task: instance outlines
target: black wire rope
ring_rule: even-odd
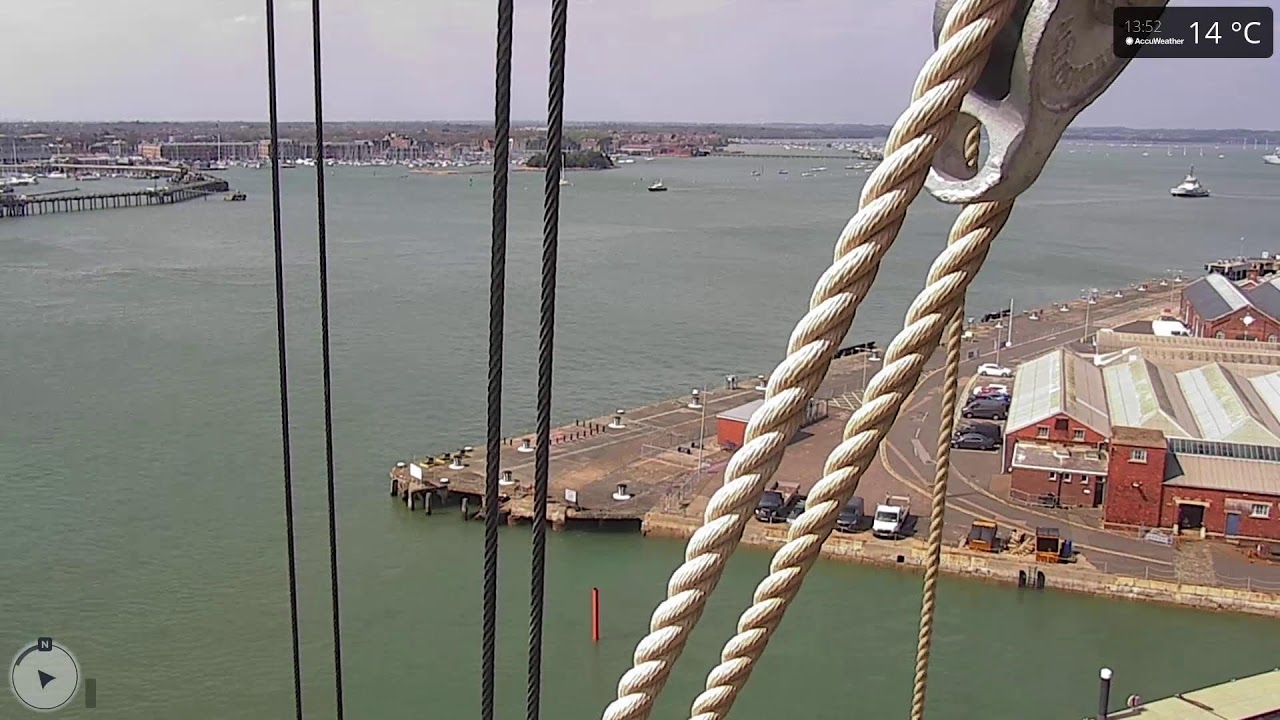
[[[295,714],[297,720],[303,719],[297,589],[297,562],[296,558],[288,390],[281,202],[279,164],[279,122],[277,106],[277,95],[274,0],[265,0],[265,16],[268,90],[273,232],[279,381],[280,389],[282,454],[287,550],[289,569],[288,577],[294,688]]]
[[[334,677],[337,720],[344,720],[343,673],[339,594],[339,576],[337,547],[331,368],[325,183],[324,120],[323,111],[321,17],[320,0],[312,0],[312,41],[314,96],[315,144],[313,155],[316,171],[316,194],[319,270],[319,301],[320,305],[326,466],[329,565],[331,585],[332,623],[334,650]]]
[[[559,233],[560,180],[563,162],[562,148],[568,0],[552,0],[552,11],[543,240],[542,250],[537,397],[537,443],[535,451],[535,488],[533,518],[532,561],[527,700],[527,720],[537,720],[540,716],[542,647],[545,600],[546,528],[550,467],[550,446],[556,285]]]
[[[481,720],[493,720],[495,711],[495,671],[497,603],[499,474],[502,443],[501,426],[504,334],[505,286],[509,168],[510,111],[514,4],[512,0],[498,0],[495,99],[495,136],[493,166],[490,286],[489,291],[489,327],[484,516],[482,657]]]

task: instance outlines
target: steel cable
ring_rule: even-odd
[[[344,719],[343,673],[337,530],[336,525],[335,480],[332,405],[329,296],[325,183],[324,118],[323,108],[322,77],[321,0],[311,0],[315,146],[313,154],[316,171],[316,199],[319,267],[319,296],[321,328],[327,504],[329,566],[331,590],[335,696],[337,720]]]
[[[554,352],[555,309],[559,232],[560,180],[563,163],[562,156],[568,0],[552,0],[548,113],[540,305],[535,464],[535,484],[533,518],[527,700],[527,720],[536,720],[540,717],[541,671],[545,593],[547,512],[550,476],[550,445]]]
[[[493,171],[490,280],[489,295],[488,367],[486,432],[482,614],[481,720],[495,720],[495,686],[498,552],[498,531],[499,477],[502,442],[501,425],[504,349],[505,285],[509,167],[510,110],[513,36],[513,0],[498,0],[495,84],[495,135]]]
[[[793,332],[786,357],[770,376],[764,405],[751,416],[744,444],[725,469],[725,484],[712,496],[704,516],[704,523],[687,544],[684,564],[672,574],[666,598],[653,613],[649,634],[638,643],[631,668],[619,681],[617,699],[604,710],[604,720],[636,720],[647,717],[721,576],[727,560],[737,546],[752,511],[799,425],[801,416],[824,377],[840,341],[846,336],[858,307],[876,277],[880,261],[894,241],[912,200],[918,195],[933,156],[951,130],[962,99],[978,79],[998,30],[1012,11],[1013,0],[961,0],[951,9],[940,35],[940,45],[917,77],[911,104],[896,123],[885,146],[885,159],[873,172],[862,192],[857,213],[846,225],[836,245],[834,262],[815,287],[808,312]]]
[[[279,125],[277,95],[274,0],[265,0],[265,22],[268,86],[269,135],[270,141],[272,214],[278,358],[284,496],[288,567],[288,576],[295,712],[296,720],[303,719],[297,588],[297,568],[292,475],[288,389],[282,221],[279,164]]]

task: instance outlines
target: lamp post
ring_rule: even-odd
[[[1008,325],[1006,331],[1005,347],[1012,347],[1013,344],[1012,339],[1012,335],[1014,315],[1014,298],[1011,298],[1009,306]]]
[[[873,362],[879,362],[880,358],[873,351],[867,355],[864,359],[862,377],[862,400],[864,400],[867,386],[868,379],[867,375],[869,365]]]

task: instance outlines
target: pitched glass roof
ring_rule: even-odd
[[[1214,363],[1177,374],[1178,384],[1185,398],[1203,439],[1262,444],[1280,444],[1280,440],[1249,407],[1238,386],[1220,364]]]

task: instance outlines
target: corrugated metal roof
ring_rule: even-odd
[[[1248,298],[1253,307],[1274,319],[1280,319],[1280,277],[1259,284],[1248,292]]]
[[[1111,432],[1106,393],[1101,370],[1086,358],[1062,349],[1056,349],[1019,366],[1015,377],[1006,429],[1008,433],[1027,427],[1059,413],[1063,413],[1104,435]]]
[[[1266,461],[1182,453],[1172,454],[1166,456],[1165,484],[1170,486],[1280,496],[1280,463]]]
[[[765,398],[761,398],[719,413],[716,417],[720,419],[736,420],[744,423],[749,422],[752,415],[755,411],[764,404]]]
[[[1019,365],[1015,375],[1005,433],[1012,432],[1029,426],[1063,411],[1062,396],[1062,349],[1056,349]]]
[[[1114,720],[1228,720],[1253,720],[1280,711],[1280,669],[1185,693],[1169,698],[1143,704],[1138,708],[1115,711],[1108,716]]]
[[[1066,411],[1069,416],[1104,435],[1109,435],[1111,427],[1107,405],[1106,393],[1101,370],[1088,359],[1073,353],[1064,353],[1064,398]]]
[[[1254,414],[1256,409],[1249,406],[1239,391],[1240,387],[1218,363],[1177,373],[1178,385],[1189,406],[1202,439],[1258,444],[1280,444],[1280,438],[1266,426],[1275,422],[1268,423]]]

